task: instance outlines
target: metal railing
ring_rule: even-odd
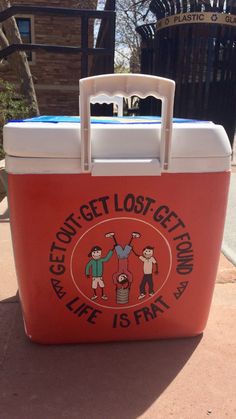
[[[180,117],[211,120],[224,126],[232,144],[234,139],[236,120],[235,112],[236,92],[236,13],[236,1],[228,0],[151,0],[149,9],[156,14],[157,20],[155,25],[144,25],[136,29],[142,38],[141,69],[144,73],[156,75],[173,79],[176,83],[175,110],[175,116]],[[155,101],[148,100],[141,102],[141,112],[154,114],[160,112],[160,107]]]
[[[75,46],[43,44],[32,43],[12,44],[0,51],[0,59],[6,58],[11,54],[17,51],[34,51],[43,50],[52,53],[75,54],[81,54],[81,77],[85,77],[88,76],[89,68],[88,59],[91,54],[94,58],[93,69],[94,74],[96,74],[96,57],[101,56],[105,57],[106,68],[102,72],[111,73],[114,71],[114,51],[115,15],[115,0],[108,0],[104,10],[84,10],[72,8],[41,6],[19,5],[14,5],[5,10],[0,13],[0,23],[11,17],[18,15],[23,15],[27,14],[51,16],[76,17],[80,18],[81,22],[81,46]],[[89,47],[89,19],[97,19],[101,20],[101,23],[96,45],[93,48]],[[103,42],[104,38],[106,39],[106,43]]]

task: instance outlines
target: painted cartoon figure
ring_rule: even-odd
[[[156,260],[153,255],[154,251],[154,247],[147,245],[143,250],[142,255],[138,255],[134,250],[134,252],[139,258],[143,263],[143,277],[139,287],[140,293],[138,300],[143,299],[146,295],[146,287],[148,288],[148,292],[150,296],[154,295],[153,276],[153,265],[155,265],[155,269],[154,273],[158,275],[158,265]]]
[[[103,266],[104,262],[106,262],[111,258],[113,254],[113,250],[110,250],[105,257],[102,257],[102,248],[99,246],[93,246],[91,250],[88,255],[88,257],[92,258],[87,264],[85,270],[85,271],[87,278],[90,278],[90,270],[92,274],[92,285],[93,293],[94,293],[91,299],[94,300],[98,298],[97,292],[97,288],[100,287],[101,289],[102,294],[101,298],[106,301],[108,298],[104,292],[104,289],[105,285],[103,279]]]
[[[127,275],[124,273],[120,273],[117,278],[117,275],[114,281],[116,288],[116,303],[119,304],[124,304],[128,303],[129,299],[129,295],[131,284],[131,282]]]
[[[117,243],[116,237],[114,232],[110,232],[105,235],[105,237],[113,239],[114,243],[114,248],[116,252],[118,259],[118,271],[113,274],[113,281],[116,287],[116,300],[117,304],[124,304],[128,303],[129,299],[129,293],[133,277],[132,273],[128,269],[128,258],[132,249],[131,245],[134,238],[138,238],[141,236],[140,233],[134,232],[131,234],[131,238],[128,244],[123,247]]]

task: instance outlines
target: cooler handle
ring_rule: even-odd
[[[155,76],[136,74],[107,74],[80,79],[80,107],[81,129],[81,166],[84,173],[91,172],[92,161],[91,160],[91,147],[90,124],[90,103],[91,97],[102,94],[113,96],[117,95],[127,97],[135,95],[141,98],[152,96],[162,101],[161,139],[160,150],[160,162],[161,170],[167,170],[169,164],[171,147],[172,125],[175,86],[175,82],[172,80]]]

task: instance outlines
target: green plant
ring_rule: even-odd
[[[0,80],[0,159],[4,158],[3,141],[3,127],[9,120],[22,119],[29,117],[32,113],[31,107],[27,103],[23,96],[16,92],[14,85],[1,79]]]

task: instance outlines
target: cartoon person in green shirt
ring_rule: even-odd
[[[98,297],[97,292],[97,288],[100,287],[101,289],[102,295],[101,299],[106,300],[109,298],[104,294],[104,289],[105,285],[103,279],[103,266],[104,262],[107,262],[111,258],[113,254],[113,250],[110,250],[105,257],[102,257],[102,249],[101,247],[96,245],[95,247],[94,245],[88,255],[91,259],[90,260],[86,265],[85,272],[88,279],[92,276],[92,282],[93,296],[90,298],[95,301]]]

